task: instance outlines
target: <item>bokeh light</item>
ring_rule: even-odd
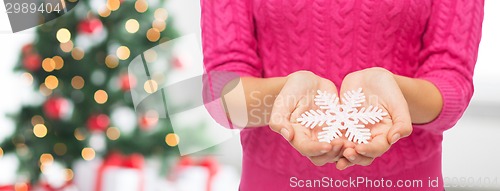
[[[51,165],[54,161],[54,159],[52,155],[47,153],[45,153],[41,155],[39,161],[40,159],[40,163],[43,165]]]
[[[107,67],[113,69],[111,68],[115,68],[119,65],[119,61],[118,58],[114,55],[107,55],[105,59],[105,63]]]
[[[155,10],[154,15],[155,19],[163,21],[167,20],[168,16],[168,13],[166,9],[162,8],[159,8]]]
[[[165,30],[166,26],[166,24],[164,21],[160,20],[157,20],[157,19],[153,21],[152,27],[157,29],[157,30],[161,31]]]
[[[83,88],[85,84],[85,79],[84,81],[83,77],[79,76],[74,76],[71,81],[71,84],[74,89],[81,89]]]
[[[66,181],[70,182],[74,177],[74,174],[72,170],[71,169],[67,169],[65,170],[66,176]]]
[[[158,41],[160,37],[160,31],[158,29],[154,28],[150,28],[147,32],[146,36],[149,41],[154,42]]]
[[[135,3],[135,7],[136,11],[140,13],[145,13],[143,12],[147,11],[148,7],[148,4],[146,0],[137,0]]]
[[[154,80],[147,80],[144,84],[144,89],[147,93],[151,93],[149,94],[156,92],[158,89],[158,85],[156,81]]]
[[[57,31],[56,36],[57,40],[61,43],[65,43],[69,41],[71,38],[71,34],[69,30],[65,28],[62,28]]]
[[[102,90],[97,90],[94,95],[94,97],[95,101],[99,104],[103,104],[107,102],[108,98],[108,95],[106,91]]]
[[[64,155],[64,153],[65,155],[67,151],[67,147],[66,144],[62,143],[56,143],[54,146],[53,151],[54,149],[54,153],[60,156]]]
[[[47,134],[47,129],[45,125],[43,124],[36,124],[33,128],[33,132],[36,137],[41,138],[45,137]]]
[[[33,83],[33,79],[34,80],[32,75],[28,72],[24,72],[21,76],[25,79],[26,79],[29,85],[31,85]]]
[[[71,57],[72,55],[73,59],[78,60],[84,59],[83,58],[85,54],[83,50],[79,48],[74,48],[71,52]]]
[[[52,75],[50,75],[45,78],[45,85],[47,88],[52,90],[57,88],[59,84],[59,80],[57,79],[58,78]]]
[[[42,95],[47,96],[51,95],[52,94],[52,90],[46,87],[44,83],[42,83],[41,85],[40,83],[39,90],[39,91]]]
[[[71,40],[65,43],[61,43],[60,46],[60,47],[62,51],[68,53],[69,51],[70,53],[73,48],[73,46],[74,46],[72,41]]]
[[[56,64],[52,58],[45,58],[42,62],[42,68],[47,72],[51,72],[55,69],[56,65]]]
[[[99,9],[98,14],[102,17],[108,17],[111,13],[111,9],[110,11],[107,7],[103,7],[105,8]]]
[[[121,60],[125,60],[129,58],[130,54],[130,51],[128,47],[124,46],[120,46],[116,51],[116,53],[117,57]]]
[[[126,22],[125,26],[125,30],[126,28],[127,32],[131,33],[135,33],[139,30],[140,26],[139,22],[135,19],[130,19]]]
[[[120,4],[120,0],[108,0],[106,6],[109,10],[114,11],[118,10],[120,6],[121,2]]]
[[[114,127],[111,127],[106,130],[106,137],[107,135],[108,139],[113,140],[117,140],[120,136],[120,132],[118,128]]]
[[[32,125],[34,126],[38,124],[44,124],[44,121],[43,117],[40,116],[40,115],[36,115],[32,117],[31,120]]]
[[[55,64],[55,68],[53,69],[57,70],[60,70],[64,65],[64,59],[63,61],[62,57],[59,56],[55,56],[51,59],[53,60]]]
[[[77,141],[82,141],[86,139],[84,138],[86,138],[84,133],[78,128],[76,129],[75,129],[74,133],[75,139],[79,140]]]
[[[170,133],[166,135],[165,140],[166,144],[172,147],[177,146],[179,142],[179,138],[177,134],[171,133]]]
[[[94,149],[90,148],[83,148],[81,154],[83,159],[89,161],[89,160],[93,160],[95,157],[95,153]]]

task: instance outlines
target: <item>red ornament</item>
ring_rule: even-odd
[[[45,115],[49,118],[57,120],[68,117],[72,112],[72,105],[67,99],[59,97],[54,97],[50,98],[44,103],[43,108]]]
[[[33,45],[30,43],[25,45],[22,47],[22,52],[24,55],[31,54],[33,51]]]
[[[36,54],[29,54],[25,55],[22,62],[24,67],[25,68],[29,71],[36,71],[40,69],[41,67],[41,59],[40,55]]]
[[[132,75],[124,74],[119,77],[119,81],[120,87],[122,91],[130,91],[130,89],[134,88],[136,84],[136,80],[134,76]]]
[[[91,34],[96,33],[102,31],[103,27],[102,21],[96,18],[91,18],[81,21],[78,25],[78,32],[82,33]]]
[[[98,132],[102,132],[106,130],[110,123],[109,117],[107,115],[103,114],[96,114],[98,115],[93,115],[88,118],[87,123],[87,129],[88,127],[90,131]]]
[[[184,64],[182,59],[179,57],[175,57],[173,61],[173,67],[176,69],[182,69],[184,68]]]
[[[139,124],[142,130],[148,130],[154,127],[158,124],[159,118],[159,114],[155,110],[151,110],[147,112],[139,118]]]

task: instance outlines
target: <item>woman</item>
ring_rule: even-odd
[[[441,143],[443,132],[452,127],[461,117],[473,94],[472,77],[481,35],[484,1],[480,0],[413,0],[391,1],[356,0],[299,0],[289,1],[267,0],[202,0],[202,32],[205,66],[210,78],[210,94],[214,98],[232,91],[227,84],[230,80],[244,89],[245,103],[240,102],[232,93],[224,97],[224,107],[246,107],[248,113],[239,118],[220,107],[208,109],[219,121],[221,114],[228,115],[232,123],[245,128],[241,133],[241,141],[243,149],[243,168],[240,190],[332,190],[371,190],[375,187],[384,190],[443,190],[441,166]],[[362,87],[367,97],[376,96],[375,102],[390,115],[380,123],[369,127],[373,136],[368,144],[355,144],[345,139],[336,139],[329,143],[317,142],[318,128],[310,130],[297,123],[297,116],[308,110],[314,108],[312,98],[318,89],[339,95]],[[240,77],[236,79],[221,75],[211,75],[218,72],[234,72]]]

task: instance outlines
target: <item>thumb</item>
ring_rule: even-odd
[[[387,138],[388,141],[391,145],[395,143],[401,138],[409,136],[412,132],[413,129],[411,121],[411,118],[406,104],[401,104],[391,112],[390,110],[388,114],[392,116],[393,124],[388,133]]]
[[[294,104],[292,103],[285,103],[282,96],[278,96],[275,101],[275,103],[273,106],[270,118],[269,125],[271,129],[277,133],[281,134],[287,141],[289,141],[293,140],[294,135],[294,131],[291,124],[290,120],[291,112],[293,109]],[[277,103],[281,103],[282,104],[277,104]]]

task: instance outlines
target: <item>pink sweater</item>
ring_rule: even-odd
[[[454,126],[468,105],[473,93],[472,77],[481,35],[481,26],[483,18],[483,0],[399,0],[395,1],[351,0],[202,0],[202,33],[205,68],[208,73],[213,74],[217,71],[230,71],[240,75],[262,78],[284,76],[299,70],[309,70],[340,85],[344,76],[354,71],[377,66],[386,68],[396,74],[428,80],[437,86],[443,96],[444,104],[441,114],[434,121],[424,125],[414,125],[413,133],[392,146],[390,150],[367,167],[355,166],[343,171],[336,170],[334,164],[317,167],[291,147],[287,141],[268,127],[246,129],[241,132],[241,142],[243,149],[243,168],[240,189],[244,191],[289,190],[333,190],[369,190],[373,187],[393,187],[380,190],[443,190],[441,163],[441,143],[444,131]],[[228,78],[213,75],[210,79],[211,97],[216,98]],[[223,111],[219,108],[208,108],[216,120],[223,119]],[[429,186],[429,179],[438,181],[437,187]]]

